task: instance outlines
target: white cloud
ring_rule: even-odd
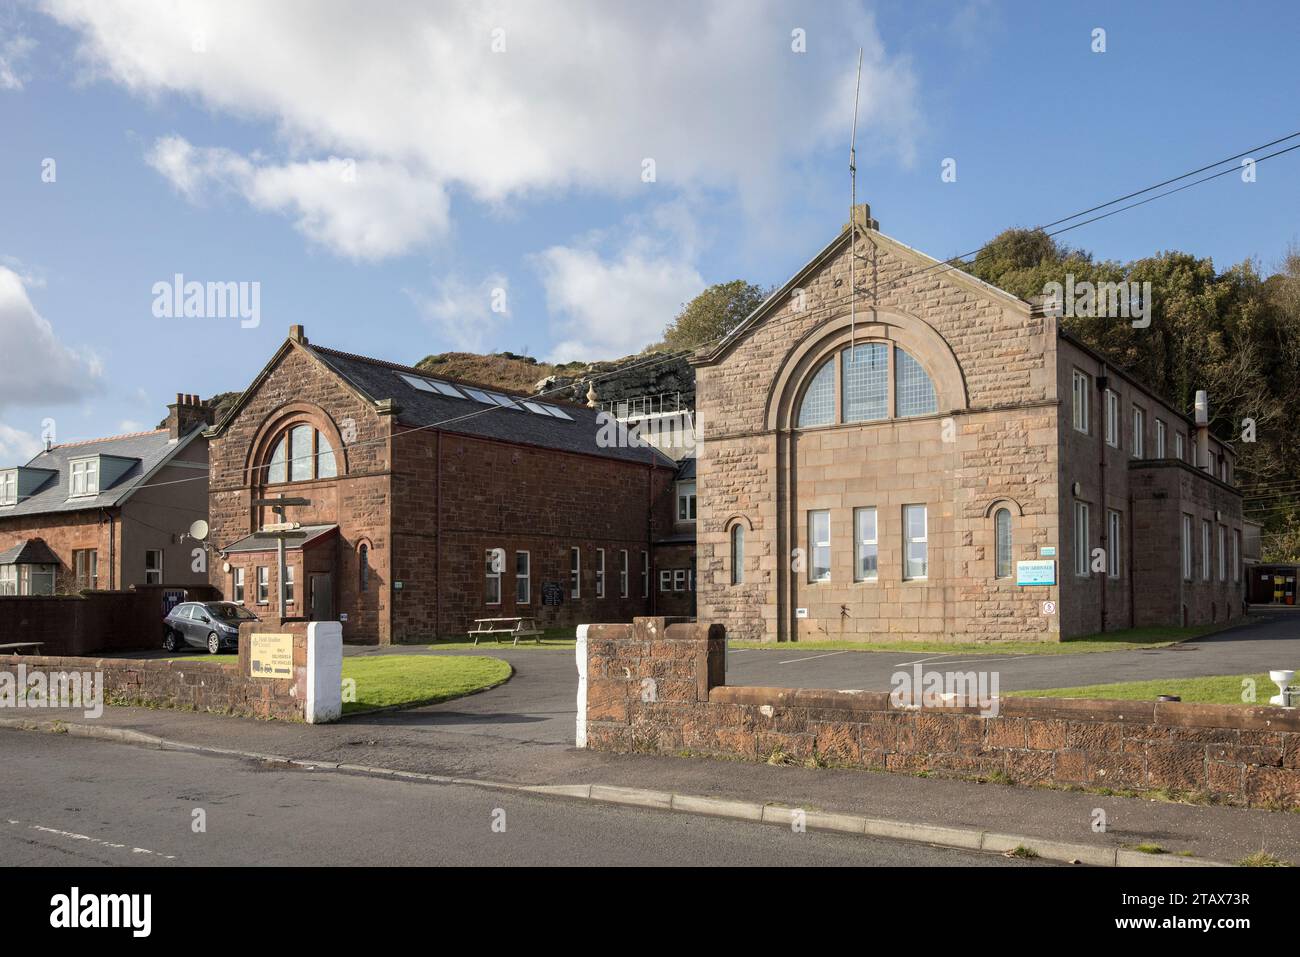
[[[877,153],[910,162],[918,119],[914,78],[907,58],[887,54],[871,13],[852,0],[803,5],[766,0],[625,4],[580,0],[559,4],[495,2],[428,3],[406,0],[360,7],[350,0],[249,4],[196,0],[182,4],[135,0],[43,0],[46,11],[80,34],[79,58],[89,72],[146,97],[175,94],[194,98],[215,111],[273,124],[287,158],[273,163],[225,152],[203,155],[172,169],[171,180],[188,192],[210,176],[208,162],[239,181],[241,194],[260,208],[290,213],[305,234],[347,255],[374,258],[402,251],[446,225],[446,191],[459,190],[490,204],[577,187],[634,197],[647,190],[708,189],[734,191],[751,212],[790,192],[791,169],[827,145],[842,146],[850,119],[856,48],[865,49],[859,163]],[[375,185],[346,194],[334,189],[327,155],[354,157],[375,165]],[[806,31],[807,53],[792,52],[791,31]],[[643,159],[656,162],[657,183],[641,182]],[[494,36],[505,43],[505,52],[493,52]]]
[[[549,312],[555,317],[559,341],[549,359],[556,362],[607,359],[637,352],[660,337],[667,322],[679,312],[682,305],[703,290],[705,282],[690,260],[689,247],[673,246],[679,234],[653,235],[636,234],[620,248],[604,255],[594,243],[575,246],[553,246],[531,258],[544,284]]]
[[[36,45],[34,40],[22,33],[0,40],[0,90],[22,90],[28,77],[23,68],[24,62]]]
[[[59,341],[50,323],[39,314],[31,302],[21,275],[0,265],[0,339],[6,346],[0,353],[0,412],[8,413],[13,406],[35,407],[43,411],[51,406],[79,401],[98,393],[101,389],[102,366],[95,356],[82,354]],[[11,453],[33,439],[31,433],[0,423],[0,449]]]
[[[408,289],[404,290],[424,319],[434,325],[443,337],[459,350],[481,352],[486,348],[503,320],[510,317],[509,282],[503,274],[491,274],[475,285],[454,274],[437,280],[432,295]]]
[[[28,432],[0,423],[0,468],[24,464],[42,450],[44,444],[38,437]]]
[[[399,164],[338,158],[281,164],[258,163],[221,147],[196,147],[180,136],[158,138],[145,160],[169,180],[178,191],[192,202],[200,202],[214,193],[233,190],[256,208],[292,216],[299,233],[347,259],[374,260],[395,255],[448,229],[448,198],[441,186],[415,178]]]

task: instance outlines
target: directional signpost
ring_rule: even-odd
[[[285,509],[290,506],[309,506],[312,500],[304,498],[288,498],[282,493],[275,498],[254,500],[253,504],[257,506],[269,506],[279,519],[278,522],[264,524],[260,530],[253,533],[255,538],[275,538],[277,543],[279,612],[281,618],[286,617],[286,574],[285,541],[291,538],[306,538],[306,533],[301,530],[301,523],[286,520]]]

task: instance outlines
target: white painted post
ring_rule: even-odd
[[[334,621],[309,622],[307,632],[307,683],[305,717],[307,723],[328,723],[338,720],[342,713],[342,694],[341,675],[342,653],[342,627],[340,622]]]
[[[588,670],[587,649],[587,634],[589,626],[584,624],[577,627],[576,633],[575,654],[578,673],[576,732],[575,743],[577,748],[585,748],[587,744],[587,674]]]

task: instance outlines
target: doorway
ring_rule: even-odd
[[[332,585],[332,575],[327,574],[311,574],[310,579],[310,618],[314,621],[327,621],[334,620],[334,615]]]

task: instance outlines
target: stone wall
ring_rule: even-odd
[[[995,717],[982,717],[976,707],[896,708],[887,692],[857,692],[724,686],[724,629],[714,624],[667,625],[664,619],[637,619],[632,625],[592,625],[588,632],[587,747],[605,751],[677,753],[685,751],[765,761],[771,759],[888,771],[966,776],[1004,775],[1017,783],[1143,790],[1163,788],[1248,804],[1300,807],[1300,710],[1135,701],[1004,698]]]

